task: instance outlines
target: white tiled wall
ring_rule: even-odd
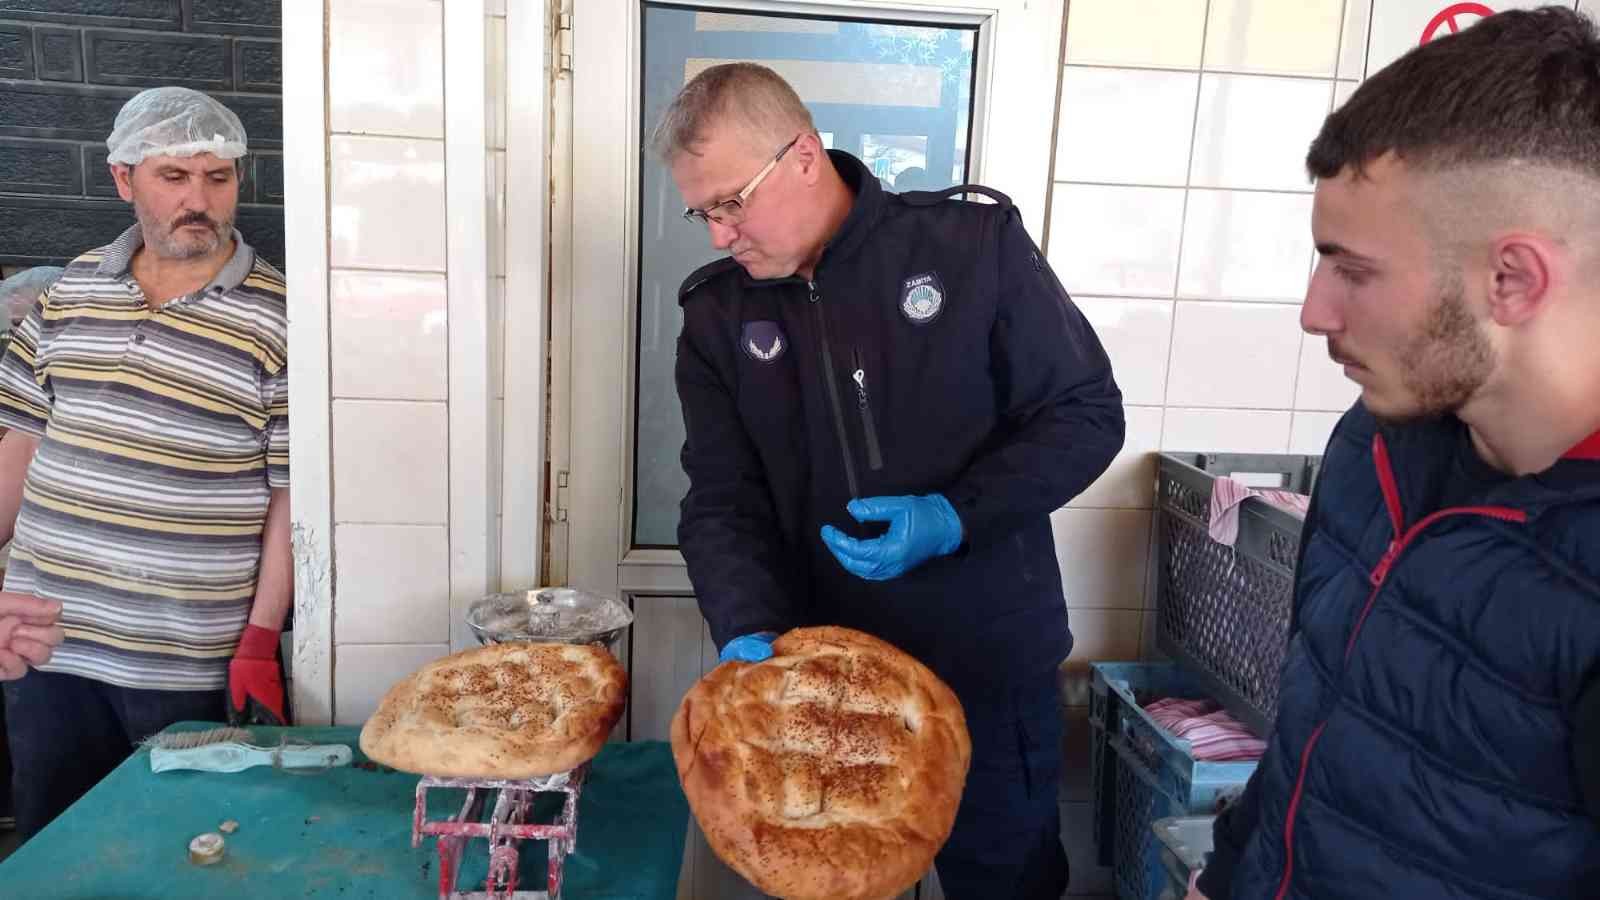
[[[442,0],[328,0],[329,252],[335,572],[335,719],[342,723],[361,723],[394,681],[449,650],[451,605],[449,485],[449,403],[489,403],[491,446],[498,444],[504,351],[500,327],[504,280],[505,23],[503,3],[491,3],[486,21],[490,223],[490,398],[452,396],[448,369],[449,327],[447,286],[443,17]],[[497,514],[500,476],[495,445],[489,491]],[[497,531],[488,546],[499,547]]]
[[[1326,357],[1322,342],[1302,336],[1298,310],[1314,260],[1309,231],[1312,186],[1302,166],[1306,150],[1333,104],[1347,98],[1363,74],[1371,0],[1072,0],[1069,6],[1048,253],[1052,264],[1107,346],[1127,403],[1127,446],[1103,478],[1053,518],[1076,645],[1070,667],[1080,673],[1094,659],[1132,659],[1151,650],[1154,596],[1149,596],[1154,468],[1155,449],[1319,453],[1332,426],[1357,393]]]

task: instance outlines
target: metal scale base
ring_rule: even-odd
[[[437,838],[440,900],[560,900],[565,857],[575,849],[578,801],[588,769],[587,763],[569,771],[527,780],[501,780],[424,776],[417,786],[411,846],[419,847],[426,836]],[[547,888],[539,891],[517,890],[519,843],[524,840],[546,840],[548,847]],[[490,860],[484,891],[464,892],[455,889],[464,847],[471,838],[488,839]],[[426,792],[433,788],[466,789],[466,798],[459,815],[449,820],[427,821]],[[537,793],[565,792],[563,809],[553,824],[531,824],[526,822]],[[498,792],[490,822],[479,822],[489,789]]]

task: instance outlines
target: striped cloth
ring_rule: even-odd
[[[1192,699],[1168,698],[1155,701],[1145,706],[1146,713],[1174,736],[1189,742],[1191,755],[1198,761],[1251,761],[1259,759],[1264,754],[1265,744],[1215,702],[1207,699]]]
[[[288,485],[286,298],[283,278],[234,233],[235,254],[207,288],[151,309],[129,269],[143,237],[137,224],[112,244],[75,259],[18,328],[0,364],[0,424],[42,438],[26,478],[4,589],[61,600],[66,639],[45,669],[141,689],[214,690],[224,686],[226,669],[252,606],[269,490]]]
[[[1229,477],[1219,477],[1213,480],[1209,514],[1209,535],[1214,541],[1232,547],[1238,535],[1240,506],[1247,498],[1256,497],[1272,505],[1304,518],[1309,508],[1309,496],[1285,490],[1260,489],[1251,487]]]

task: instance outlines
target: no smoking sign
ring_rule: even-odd
[[[1496,11],[1481,3],[1471,2],[1454,3],[1445,8],[1432,18],[1424,28],[1418,44],[1424,44],[1445,33],[1456,33],[1462,28],[1469,26],[1481,18],[1491,15]]]
[[[1364,75],[1368,77],[1416,46],[1466,29],[1485,17],[1504,10],[1520,8],[1533,8],[1549,5],[1549,0],[1489,0],[1485,2],[1455,2],[1451,0],[1373,0],[1367,60]],[[1591,3],[1570,2],[1566,5],[1589,7]]]

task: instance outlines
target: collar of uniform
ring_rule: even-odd
[[[825,246],[819,266],[849,255],[867,238],[878,220],[884,201],[884,195],[878,179],[859,159],[844,151],[835,149],[827,151],[842,179],[855,196],[850,213]]]
[[[126,230],[107,247],[96,270],[99,275],[118,277],[128,274],[134,256],[143,245],[142,228],[137,222]],[[225,291],[238,287],[249,274],[254,264],[254,251],[243,239],[241,234],[236,228],[231,231],[235,249],[229,260],[218,272],[200,293],[210,292],[213,288]]]
[[[878,180],[863,163],[849,153],[839,150],[828,150],[829,155],[842,179],[854,195],[851,212],[825,245],[818,267],[819,274],[827,264],[846,257],[864,241],[877,221],[884,202],[882,189]],[[740,268],[740,276],[744,285],[748,287],[762,288],[793,284],[806,284],[806,279],[799,274],[769,279],[756,279]]]

